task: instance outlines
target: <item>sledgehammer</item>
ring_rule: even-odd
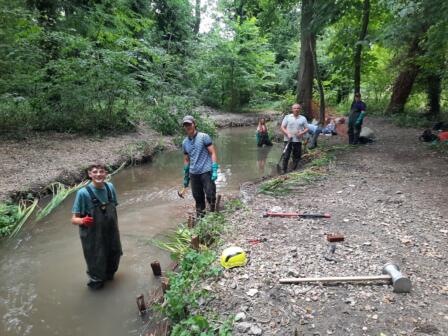
[[[313,219],[320,218],[331,218],[331,215],[326,213],[325,214],[317,213],[311,213],[313,214],[295,212],[287,213],[283,213],[271,212],[269,211],[263,214],[264,218],[268,217],[272,217],[293,218],[297,217],[302,218],[315,218]]]
[[[393,291],[397,293],[406,293],[410,292],[411,288],[411,284],[410,279],[405,277],[399,270],[399,268],[396,264],[388,263],[384,266],[382,271],[384,275],[374,276],[363,276],[341,277],[332,277],[310,278],[286,278],[280,279],[280,284],[291,284],[312,282],[329,283],[354,282],[381,281],[385,281],[392,282],[393,287]]]

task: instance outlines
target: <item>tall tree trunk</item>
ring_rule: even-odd
[[[196,35],[198,34],[200,29],[201,15],[201,0],[196,0],[195,5],[195,13],[194,30],[194,34]]]
[[[315,75],[317,80],[320,98],[319,117],[319,126],[323,126],[325,122],[325,98],[323,86],[320,75],[315,48],[310,44],[310,48],[313,56],[313,63],[315,70]]]
[[[361,28],[356,47],[354,58],[354,93],[360,92],[361,74],[361,57],[363,42],[366,38],[369,20],[370,6],[370,0],[364,0],[363,10],[363,14]]]
[[[435,117],[439,115],[440,111],[440,106],[441,84],[441,76],[438,74],[430,74],[427,78],[427,95],[428,99],[429,111],[430,116]]]
[[[316,42],[314,33],[312,31],[313,7],[313,0],[302,0],[301,11],[301,39],[300,60],[298,76],[297,91],[297,102],[302,105],[304,115],[308,117],[312,116],[312,93],[314,74],[314,69],[312,49],[315,49]]]
[[[416,37],[411,44],[409,51],[404,60],[405,64],[403,68],[397,77],[394,83],[391,98],[388,106],[386,109],[386,114],[392,114],[401,113],[404,111],[404,107],[411,92],[415,80],[420,70],[419,65],[415,61],[416,57],[422,53],[422,50],[419,46],[419,37]]]

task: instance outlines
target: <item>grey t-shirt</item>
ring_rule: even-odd
[[[302,139],[297,136],[298,131],[299,132],[305,131],[303,130],[308,127],[307,119],[304,116],[300,115],[296,118],[292,113],[286,116],[285,116],[282,122],[282,127],[285,127],[290,134],[293,134],[292,142],[300,142],[301,140]],[[284,138],[284,142],[289,140],[285,134]]]
[[[206,172],[212,171],[212,161],[211,156],[207,148],[212,144],[212,140],[209,135],[201,132],[197,132],[192,138],[186,137],[183,142],[183,148],[184,154],[189,155],[190,165],[190,169],[189,167],[190,174],[202,174]]]

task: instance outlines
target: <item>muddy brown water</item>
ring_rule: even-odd
[[[119,201],[118,216],[124,253],[115,280],[108,283],[102,291],[93,292],[86,287],[85,266],[77,228],[70,224],[71,210],[74,194],[41,222],[29,222],[17,238],[0,244],[0,335],[67,335],[100,335],[117,336],[141,334],[144,322],[138,315],[135,299],[139,293],[148,293],[156,284],[149,265],[153,260],[160,260],[162,268],[170,263],[169,255],[150,244],[149,239],[162,237],[184,219],[186,211],[192,210],[193,200],[190,193],[185,200],[179,199],[176,192],[182,181],[182,151],[161,153],[151,164],[128,168],[113,177],[112,181],[116,187]],[[253,180],[273,172],[282,148],[278,144],[271,148],[256,148],[254,128],[223,129],[216,141],[221,170],[218,180],[218,193],[236,192],[242,182]]]

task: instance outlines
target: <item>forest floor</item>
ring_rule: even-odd
[[[0,202],[9,198],[20,199],[30,193],[35,194],[45,193],[49,184],[56,181],[69,185],[79,182],[85,178],[85,169],[90,163],[101,162],[115,168],[119,167],[123,162],[133,162],[137,163],[150,161],[159,150],[169,150],[175,148],[172,137],[163,136],[152,130],[142,126],[133,132],[111,136],[88,136],[63,133],[29,133],[21,139],[1,138],[0,144]],[[210,116],[219,128],[235,126],[244,126],[257,124],[258,113],[245,113],[241,114],[220,112],[210,108],[198,108],[199,113]],[[263,115],[269,116],[276,112],[266,111]]]
[[[297,193],[276,197],[257,193],[257,184],[245,184],[245,189],[254,195],[243,209],[236,211],[229,219],[232,228],[225,237],[226,246],[235,245],[244,248],[249,256],[249,263],[244,267],[227,270],[219,280],[209,280],[202,286],[215,294],[201,309],[222,315],[235,316],[234,335],[414,335],[427,334],[448,335],[448,191],[448,160],[418,141],[421,130],[397,128],[385,120],[369,118],[366,125],[375,131],[377,138],[376,142],[338,153],[326,177],[316,182],[297,188]],[[383,265],[389,261],[395,261],[412,281],[412,291],[408,294],[394,293],[392,286],[385,284],[340,284],[329,286],[313,284],[292,285],[279,283],[280,278],[291,277],[381,275]],[[271,218],[262,218],[263,212],[274,209],[284,211],[329,212],[333,218],[324,220]],[[327,261],[324,257],[329,247],[325,233],[339,233],[345,235],[345,242],[336,243],[335,261]],[[261,243],[249,244],[249,239],[265,239]],[[340,142],[347,142],[345,137],[330,137]]]

